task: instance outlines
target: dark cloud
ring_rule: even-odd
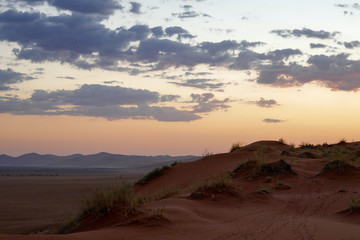
[[[180,40],[185,38],[192,39],[190,38],[195,38],[195,36],[191,35],[188,31],[178,26],[173,26],[175,27],[167,27],[165,30],[166,35],[170,37],[177,35],[177,39]]]
[[[142,5],[140,3],[136,2],[130,2],[131,6],[130,12],[136,14],[141,14],[141,7]]]
[[[317,48],[326,48],[326,45],[325,44],[317,43],[310,43],[310,48],[314,49]]]
[[[141,61],[150,62],[156,62],[155,70],[164,69],[175,66],[175,67],[184,66],[192,67],[202,63],[206,64],[219,62],[217,63],[224,62],[224,57],[213,57],[203,52],[199,51],[199,49],[191,45],[165,39],[146,39],[148,40],[141,41],[136,53],[137,58]]]
[[[181,19],[192,18],[199,17],[200,15],[200,14],[194,11],[185,11],[181,13],[172,13],[172,17],[173,16],[177,17]]]
[[[304,29],[295,29],[291,30],[285,29],[280,29],[272,30],[271,33],[273,33],[284,38],[295,37],[302,37],[324,39],[332,39],[339,33],[337,32],[329,32],[322,30],[316,31],[306,28],[302,28]]]
[[[180,7],[184,8],[182,9],[188,10],[194,7],[191,5],[184,5]]]
[[[357,41],[345,42],[343,43],[345,47],[345,48],[350,49],[352,49],[356,47],[360,47],[360,42],[356,40]]]
[[[107,84],[121,83],[121,82],[114,80],[110,81],[105,81],[102,83]]]
[[[29,99],[10,98],[4,98],[0,99],[0,112],[22,115],[60,115],[79,116],[102,117],[111,120],[132,118],[130,119],[154,119],[160,121],[192,121],[202,118],[193,112],[178,110],[173,107],[166,107],[152,106],[153,103],[166,102],[177,100],[178,95],[165,95],[161,96],[159,93],[136,89],[117,87],[119,86],[88,85],[84,85],[77,90],[59,90],[50,92],[42,90],[36,90]]]
[[[288,60],[290,57],[304,54],[298,49],[293,49],[287,48],[289,49],[278,49],[273,51],[269,51],[269,52],[265,54],[263,53],[259,53],[249,50],[245,50],[239,53],[237,58],[236,59],[230,66],[231,69],[235,69],[242,70],[257,68],[263,64],[267,62],[270,62],[270,64],[275,65],[284,65],[284,60]]]
[[[30,18],[22,16],[26,13],[19,12],[15,12],[10,16],[3,13],[0,16],[3,20],[0,23],[0,40],[4,40],[12,42],[16,42],[22,47],[13,51],[19,59],[27,59],[34,62],[53,61],[67,62],[81,68],[89,69],[95,67],[103,67],[114,66],[119,59],[126,60],[131,58],[133,54],[130,43],[145,39],[151,34],[151,30],[145,25],[136,25],[128,29],[120,28],[113,30],[108,29],[98,21],[102,20],[100,18],[77,14],[69,15],[63,15],[52,17],[48,17],[41,15]],[[27,22],[8,23],[7,19],[14,19],[15,14],[20,19],[28,19]]]
[[[24,2],[31,5],[35,5],[42,4],[46,2],[50,5],[55,7],[59,9],[68,10],[74,12],[82,13],[87,14],[92,14],[109,15],[113,14],[115,10],[123,9],[119,2],[115,0],[75,0],[77,1],[71,0],[9,0],[15,2]]]
[[[267,108],[268,108],[272,107],[277,106],[279,105],[276,100],[272,99],[267,100],[263,98],[259,98],[261,99],[257,101],[251,101],[248,103],[253,104],[254,104],[260,107]]]
[[[63,105],[67,104],[83,106],[97,106],[120,105],[134,105],[149,104],[158,102],[160,97],[158,93],[145,90],[140,90],[115,86],[93,85],[84,85],[80,88],[75,90],[62,90],[51,92],[47,92],[43,90],[38,90],[33,93],[30,99],[35,102],[40,101],[44,101],[53,102],[59,105]]]
[[[189,79],[182,82],[168,82],[178,86],[189,87],[207,90],[214,90],[221,89],[224,85],[224,83],[219,83],[221,82],[216,83],[212,83],[215,81],[212,79]]]
[[[168,102],[175,101],[181,97],[178,95],[162,95],[160,99],[161,102]]]
[[[263,118],[263,122],[270,123],[280,123],[284,122],[284,120],[276,119],[269,118],[265,118],[264,120]]]
[[[40,18],[41,15],[39,13],[35,13],[21,12],[20,13],[14,10],[8,10],[0,14],[0,22],[9,23],[24,23],[33,21],[39,18]]]
[[[327,87],[333,90],[350,91],[357,91],[360,87],[360,61],[348,60],[349,54],[340,54],[331,56],[321,55],[317,55],[311,56],[308,60],[308,66],[304,66],[294,63],[287,65],[280,65],[276,66],[272,65],[268,66],[259,66],[259,77],[255,80],[260,84],[266,84],[278,87],[286,87],[299,86],[311,82],[316,82],[325,87]]]
[[[74,80],[76,78],[69,76],[58,76],[55,78],[62,79]]]
[[[156,26],[158,27],[151,28],[151,31],[153,35],[157,38],[163,37],[165,34],[163,28],[160,26]]]
[[[29,80],[33,80],[34,78],[25,74],[17,72],[15,72],[11,69],[9,68],[5,70],[0,69],[0,91],[5,91],[13,89],[13,88],[8,85],[10,85],[23,82],[24,81]]]
[[[223,109],[225,110],[229,108],[231,106],[227,105],[230,101],[231,100],[227,98],[223,100],[216,100],[214,94],[210,93],[204,93],[202,94],[193,94],[191,95],[192,101],[190,102],[196,103],[198,104],[193,107],[193,113],[204,113],[211,112],[217,110]]]

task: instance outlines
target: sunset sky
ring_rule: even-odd
[[[149,0],[145,1],[85,0],[0,0],[0,153],[16,156],[29,152],[48,153],[63,155],[78,153],[90,154],[104,151],[113,153],[151,155],[166,154],[175,155],[226,152],[234,141],[249,143],[259,140],[284,138],[288,143],[332,143],[344,138],[349,141],[359,141],[360,125],[360,1],[310,0],[295,1],[289,0],[223,0]]]

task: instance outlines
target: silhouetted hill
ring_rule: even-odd
[[[112,154],[104,152],[88,155],[76,154],[65,156],[58,156],[50,154],[44,155],[33,153],[24,154],[18,157],[12,157],[4,154],[0,155],[0,167],[21,167],[44,168],[78,168],[89,169],[94,168],[117,169],[140,169],[144,170],[148,169],[152,169],[159,166],[168,165],[176,161],[181,162],[193,161],[200,157],[194,156],[177,156],[175,157],[167,155],[151,156],[125,155],[117,154]]]

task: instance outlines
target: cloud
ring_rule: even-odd
[[[352,49],[356,47],[360,47],[360,42],[356,40],[357,41],[345,42],[343,43],[345,47],[345,48],[350,49]]]
[[[291,30],[285,29],[275,29],[270,32],[284,38],[297,37],[302,37],[324,39],[332,39],[339,33],[337,32],[329,32],[322,30],[316,31],[306,28],[302,28],[304,29],[295,29]]]
[[[261,99],[257,101],[251,101],[247,103],[258,105],[257,106],[265,108],[270,108],[275,106],[279,106],[279,105],[276,100],[272,99],[267,100],[263,98],[259,98]]]
[[[288,65],[280,65],[276,66],[272,65],[268,66],[260,66],[259,77],[255,80],[260,84],[266,84],[278,87],[288,87],[299,86],[311,82],[316,82],[323,86],[331,89],[335,91],[339,90],[342,91],[357,91],[360,87],[360,61],[348,60],[349,54],[338,54],[329,56],[323,55],[315,55],[310,57],[307,62],[309,66],[303,66],[296,63],[292,63]]]
[[[177,39],[180,40],[184,38],[195,38],[195,36],[191,35],[188,31],[178,26],[173,26],[175,27],[167,27],[165,30],[166,35],[170,37],[177,35]]]
[[[165,34],[163,28],[160,26],[155,27],[151,28],[151,31],[153,35],[157,38],[163,37]]]
[[[115,80],[111,80],[113,81],[105,81],[102,83],[106,84],[110,84],[119,83],[123,83]]]
[[[334,6],[342,8],[352,8],[358,10],[360,10],[360,5],[359,3],[355,3],[353,4],[335,4]]]
[[[263,64],[270,62],[271,65],[278,65],[276,66],[284,65],[284,60],[288,60],[290,57],[304,54],[298,49],[293,49],[287,48],[289,49],[278,49],[273,51],[269,51],[267,54],[262,53],[258,53],[250,50],[245,50],[240,52],[234,62],[230,65],[230,69],[244,70],[248,69],[259,68],[264,68]]]
[[[172,13],[172,17],[173,16],[177,17],[181,19],[192,18],[199,17],[200,15],[200,14],[194,11],[185,11],[181,13]]]
[[[56,103],[56,105],[66,105],[66,104],[82,106],[97,106],[120,105],[134,105],[149,104],[158,102],[160,97],[157,92],[151,92],[147,90],[140,90],[115,86],[93,85],[88,85],[86,84],[75,90],[60,90],[51,92],[47,92],[43,90],[37,90],[32,94],[31,99],[33,102],[42,101],[46,101]]]
[[[130,12],[136,14],[141,14],[141,7],[142,5],[140,3],[136,2],[130,2],[131,6]]]
[[[284,120],[276,119],[269,118],[265,118],[264,120],[263,118],[263,122],[270,123],[279,123],[286,122]]]
[[[325,44],[317,43],[310,43],[310,48],[314,49],[317,48],[326,48],[326,45]]]
[[[201,89],[206,90],[216,90],[221,89],[224,85],[225,84],[220,82],[218,83],[211,83],[215,80],[213,79],[206,79],[202,78],[204,79],[188,79],[182,82],[170,82],[168,83],[174,84],[178,86],[189,87]]]
[[[191,94],[192,101],[190,102],[197,103],[197,105],[193,106],[193,113],[206,113],[222,109],[227,110],[230,106],[226,104],[229,103],[231,99],[227,98],[223,100],[216,100],[214,94],[210,93],[204,93],[202,94]]]
[[[59,9],[86,14],[112,15],[115,10],[119,10],[124,8],[115,0],[75,0],[77,1],[71,0],[10,0],[11,2],[15,2],[15,4],[18,2],[24,2],[31,5],[37,5],[42,4],[46,2],[50,5],[55,7]]]
[[[249,42],[244,40],[240,42],[239,42],[232,40],[223,40],[225,41],[217,42],[203,42],[199,44],[199,47],[209,53],[210,55],[215,56],[215,55],[228,53],[230,51],[234,51],[240,49],[245,49],[251,47],[255,47],[265,44],[262,42]]]
[[[13,70],[9,68],[5,70],[0,69],[0,91],[5,91],[14,89],[8,85],[10,85],[23,82],[24,81],[31,80],[35,79],[34,78],[26,74],[21,73],[13,71]]]
[[[178,95],[162,95],[160,99],[161,102],[170,102],[175,101],[181,97]]]
[[[164,107],[152,105],[161,102],[168,102],[176,100],[179,96],[175,95],[160,95],[159,93],[146,90],[142,90],[115,86],[93,85],[84,85],[79,88],[74,90],[62,90],[52,91],[36,90],[29,99],[10,98],[4,98],[0,99],[0,112],[22,115],[60,115],[79,116],[102,117],[110,120],[123,119],[154,119],[160,121],[192,121],[202,118],[194,112],[179,110],[173,107]]]
[[[76,78],[69,76],[58,76],[55,78],[62,79],[74,80]]]

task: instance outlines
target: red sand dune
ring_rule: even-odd
[[[119,205],[109,213],[94,221],[83,221],[77,233],[60,235],[30,235],[26,236],[12,235],[0,235],[0,240],[25,239],[87,239],[171,239],[209,239],[220,240],[273,239],[280,240],[284,239],[351,240],[360,239],[360,212],[346,211],[353,199],[360,199],[360,174],[357,168],[345,166],[345,170],[339,173],[332,170],[318,175],[329,160],[321,157],[317,158],[305,158],[283,153],[290,150],[289,146],[278,142],[270,141],[261,141],[242,148],[232,153],[218,154],[206,157],[197,161],[179,164],[165,171],[163,175],[153,179],[144,185],[135,187],[138,194],[146,195],[164,188],[181,188],[183,192],[179,196],[163,199],[143,205],[137,210],[141,213],[125,218]],[[231,183],[232,188],[224,188],[219,191],[215,188],[206,189],[199,198],[190,197],[192,191],[207,179],[232,171],[250,160],[264,161],[265,167],[260,171],[255,167],[234,174]],[[283,171],[277,167],[281,160],[290,165],[294,173]],[[340,145],[341,148],[359,149],[358,143]],[[159,210],[163,211],[160,215],[152,214]]]

